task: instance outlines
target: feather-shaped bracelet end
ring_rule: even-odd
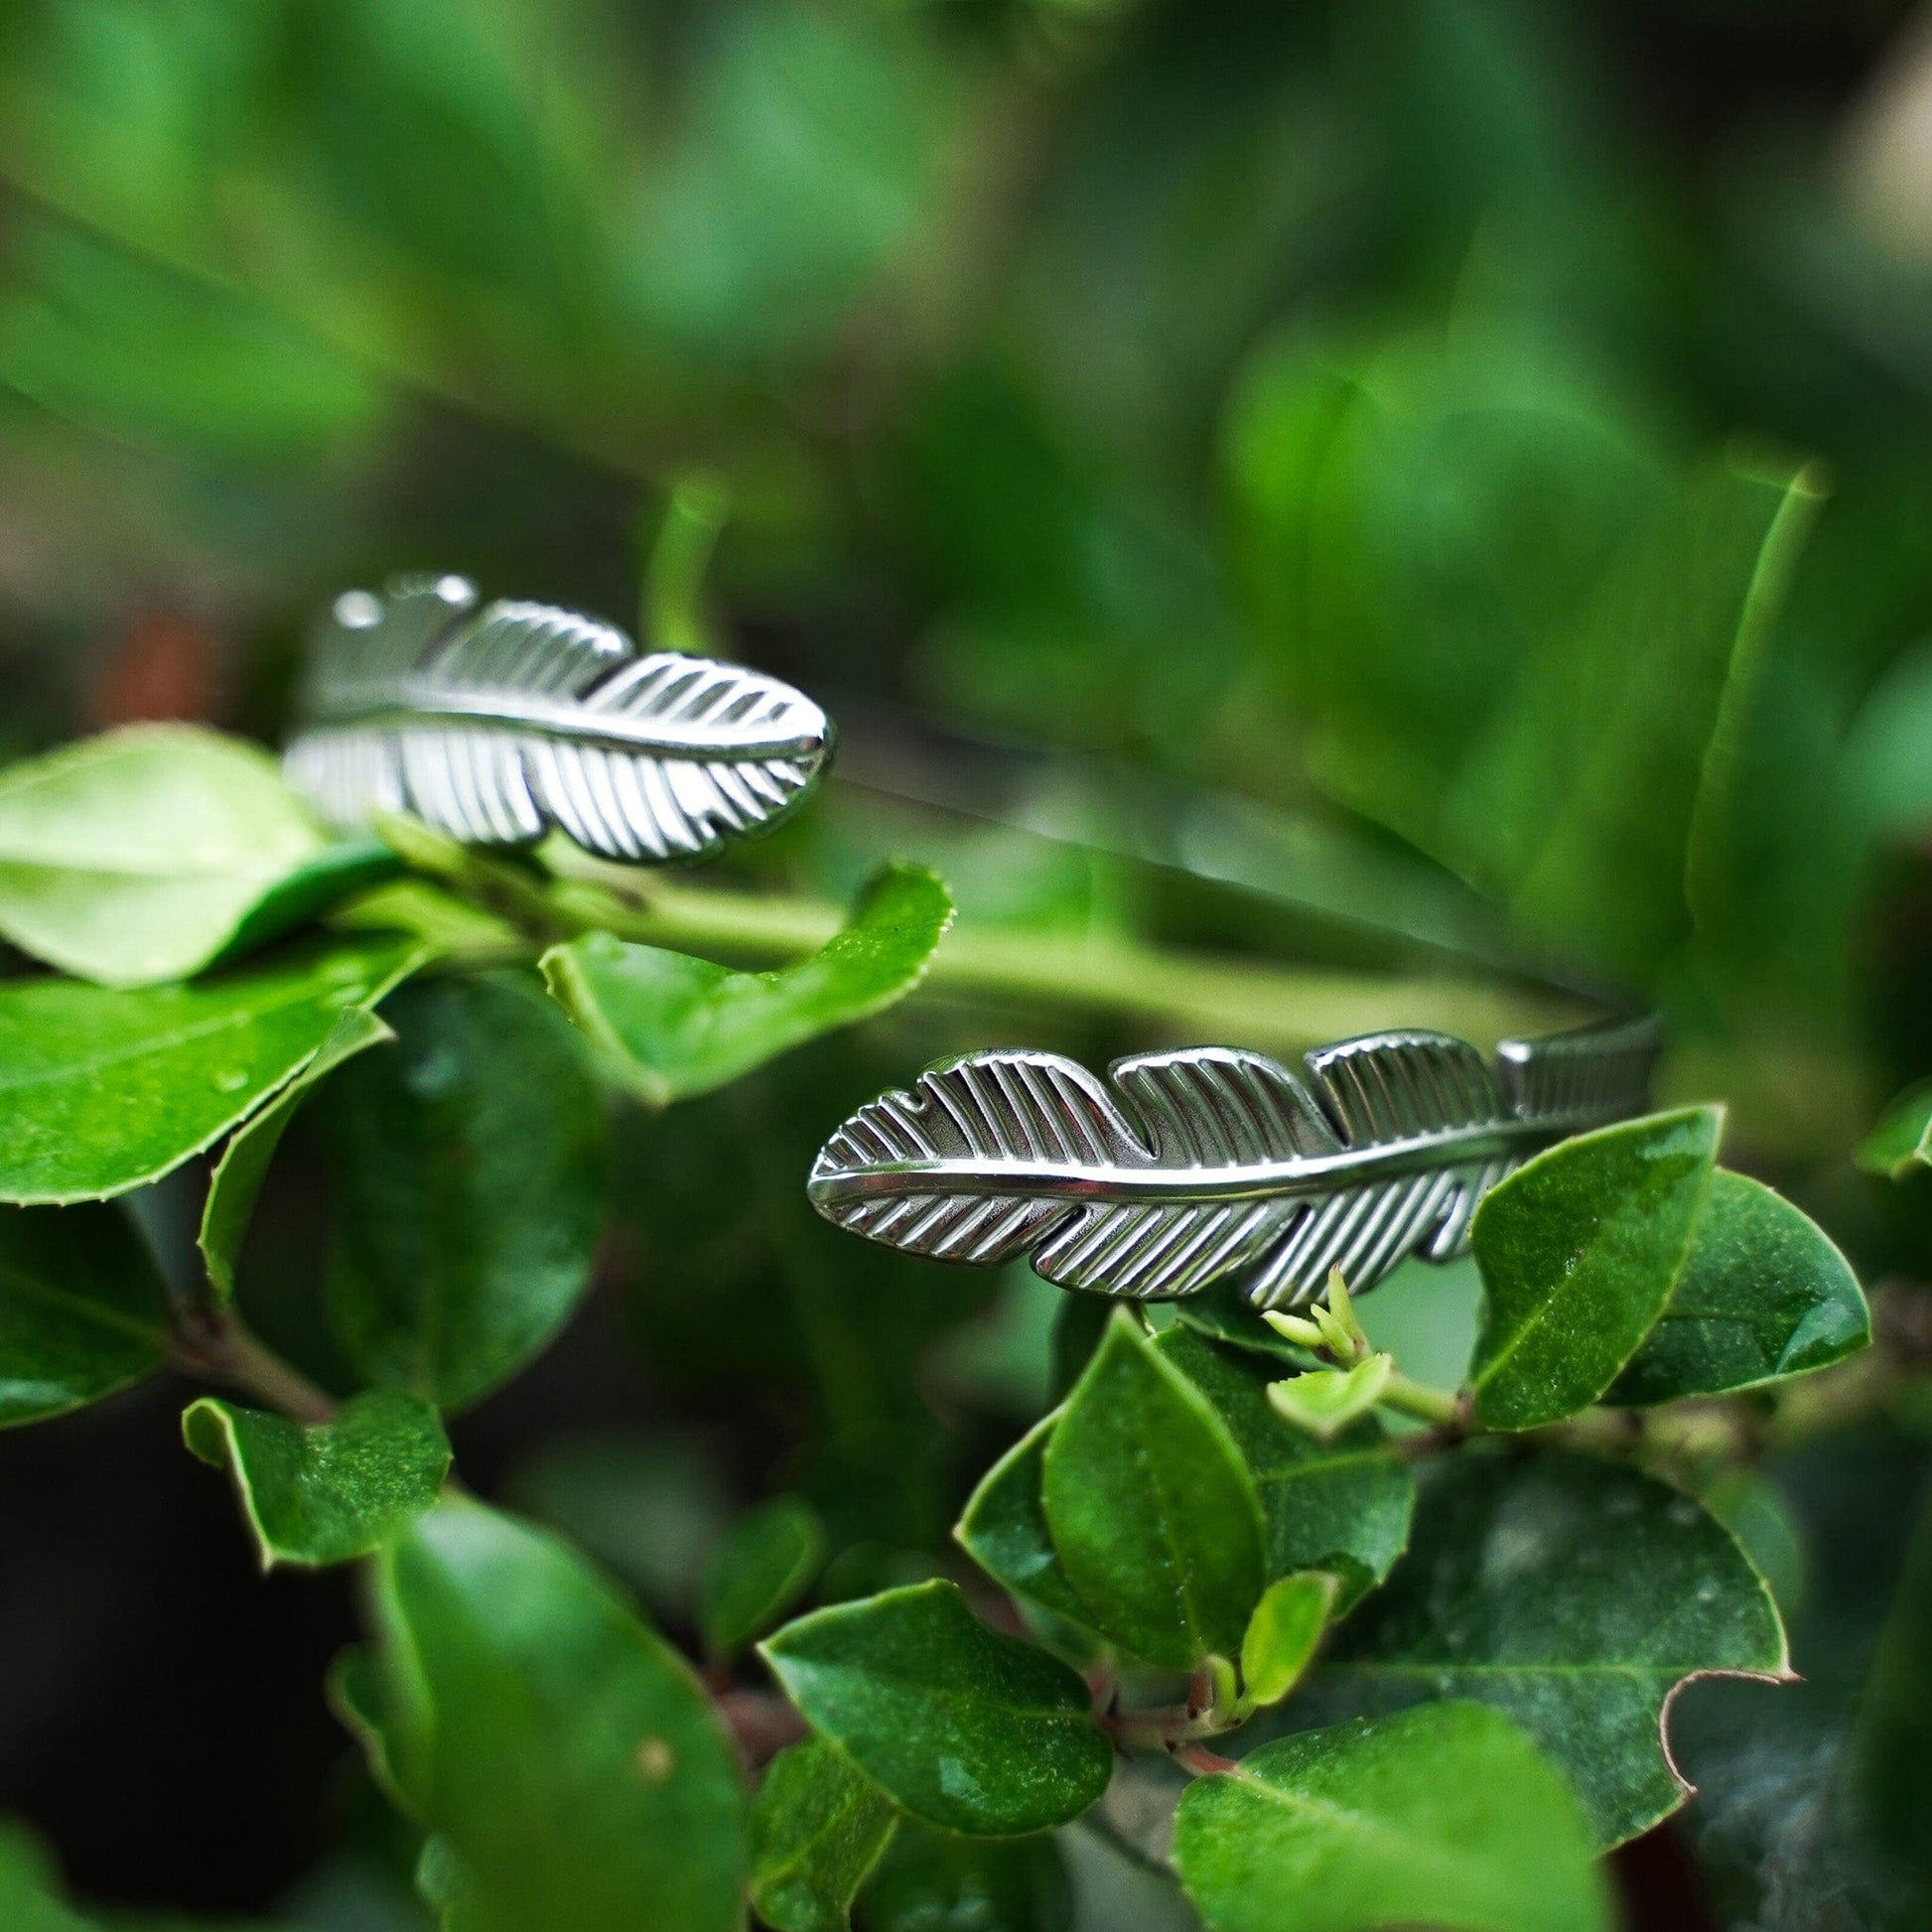
[[[327,821],[346,829],[365,824],[372,811],[410,812],[465,844],[515,845],[534,841],[553,825],[589,851],[621,862],[708,857],[733,840],[767,830],[803,801],[829,762],[834,735],[824,711],[790,686],[745,667],[669,652],[640,653],[621,630],[544,604],[497,601],[479,611],[477,590],[463,577],[398,579],[382,596],[354,590],[337,599],[314,637],[301,698],[303,728],[284,754],[285,774]]]
[[[899,1250],[965,1263],[996,1264],[1028,1252],[1040,1276],[1061,1286],[1144,1300],[1190,1296],[1229,1276],[1257,1309],[1301,1307],[1316,1299],[1333,1267],[1357,1290],[1370,1287],[1412,1251],[1441,1262],[1464,1251],[1477,1200],[1535,1151],[1569,1135],[1642,1111],[1659,1040],[1651,1020],[1618,1021],[1541,1039],[1503,1041],[1493,1066],[1470,1043],[1439,1032],[1389,1032],[1311,1051],[1301,1075],[1257,1052],[1209,1046],[1118,1060],[1107,1083],[1073,1060],[1036,1050],[981,1051],[943,1062],[859,1110],[826,1142],[809,1175],[808,1194],[820,1213],[841,1227]]]

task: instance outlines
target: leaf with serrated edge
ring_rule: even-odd
[[[393,1032],[372,1011],[355,1007],[341,1014],[315,1055],[273,1102],[234,1131],[210,1174],[197,1241],[216,1300],[224,1304],[232,1300],[240,1252],[266,1173],[286,1127],[315,1085],[344,1061],[370,1046],[394,1039]]]
[[[806,960],[774,972],[744,973],[664,948],[624,943],[607,932],[589,933],[548,951],[540,962],[551,993],[600,1049],[607,1068],[649,1105],[660,1106],[725,1085],[776,1055],[827,1032],[855,1023],[889,1008],[916,986],[953,916],[952,897],[937,876],[920,867],[894,864],[870,881],[845,928]]]
[[[0,1207],[0,1427],[46,1419],[101,1397],[163,1366],[168,1350],[169,1312],[167,1290],[148,1249],[121,1208],[94,1203],[65,1208]]]
[[[767,1768],[752,1808],[751,1902],[759,1919],[776,1932],[847,1932],[853,1899],[891,1842],[898,1815],[891,1800],[824,1739],[809,1737],[777,1755]]]
[[[1664,1728],[1671,1700],[1685,1681],[1714,1673],[1783,1679],[1790,1670],[1783,1629],[1766,1587],[1729,1535],[1690,1497],[1626,1468],[1571,1454],[1499,1455],[1466,1450],[1429,1469],[1409,1557],[1341,1629],[1308,1684],[1317,1709],[1385,1711],[1436,1698],[1469,1697],[1495,1706],[1522,1724],[1575,1783],[1603,1846],[1620,1844],[1674,1810],[1687,1793],[1668,1754]]]
[[[187,985],[119,992],[47,978],[0,985],[0,1104],[9,1125],[0,1147],[0,1201],[63,1203],[111,1196],[160,1177],[252,1116],[311,1063],[345,1010],[372,1007],[425,957],[413,942],[389,937],[304,942],[263,961]]]
[[[800,1496],[778,1496],[751,1512],[739,1522],[708,1564],[700,1594],[699,1624],[707,1646],[718,1652],[733,1651],[770,1627],[796,1603],[812,1583],[824,1558],[824,1532],[816,1511]]]
[[[1269,1576],[1310,1569],[1333,1572],[1341,1578],[1340,1609],[1347,1609],[1367,1587],[1385,1578],[1407,1545],[1418,1480],[1412,1465],[1393,1449],[1379,1421],[1367,1419],[1326,1445],[1287,1423],[1274,1410],[1265,1392],[1277,1369],[1270,1357],[1232,1349],[1176,1326],[1158,1337],[1157,1346],[1204,1395],[1227,1424],[1257,1483],[1268,1527]]]
[[[1602,1399],[1613,1406],[1651,1404],[1755,1387],[1829,1366],[1869,1343],[1870,1315],[1853,1269],[1826,1234],[1797,1208],[1754,1179],[1720,1170],[1711,1177],[1684,1264],[1662,1315]]]
[[[1062,1412],[1056,1409],[1033,1428],[986,1472],[967,1503],[953,1534],[986,1573],[1011,1592],[1065,1621],[1085,1626],[1091,1614],[1072,1589],[1051,1539],[1042,1499],[1045,1449]]]
[[[1493,1429],[1535,1428],[1574,1415],[1604,1393],[1663,1312],[1685,1261],[1713,1172],[1724,1116],[1719,1108],[1691,1108],[1625,1123],[1576,1138],[1534,1159],[1480,1203],[1472,1237],[1485,1288],[1485,1314],[1471,1365],[1470,1384],[1478,1416]]]
[[[813,1728],[829,1738],[903,1809],[945,1829],[987,1836],[1020,1835],[1066,1823],[1098,1799],[1112,1769],[1113,1749],[1092,1721],[1087,1688],[1073,1671],[1035,1647],[994,1632],[973,1616],[956,1585],[934,1581],[820,1610],[789,1624],[759,1647],[779,1682]]]
[[[201,1398],[183,1412],[184,1443],[202,1461],[230,1472],[265,1571],[280,1562],[318,1568],[367,1555],[434,1504],[452,1455],[436,1411],[410,1397],[378,1391],[352,1398],[331,1422],[309,1426],[212,1398]]]
[[[1269,1400],[1278,1414],[1295,1426],[1326,1443],[1371,1413],[1378,1404],[1393,1372],[1393,1358],[1386,1353],[1371,1355],[1346,1369],[1324,1368],[1277,1381],[1269,1385]]]
[[[1150,1661],[1190,1670],[1210,1653],[1233,1657],[1265,1582],[1264,1524],[1255,1483],[1225,1423],[1202,1394],[1156,1348],[1130,1311],[1118,1310],[1044,1448],[1042,1497],[1046,1521],[1068,1583],[1094,1628]]]
[[[1473,1932],[1611,1932],[1614,1921],[1606,1884],[1595,1867],[1588,1824],[1563,1779],[1516,1725],[1477,1704],[1447,1702],[1382,1719],[1300,1733],[1261,1747],[1224,1772],[1199,1779],[1183,1791],[1177,1811],[1173,1859],[1183,1884],[1211,1932],[1360,1932],[1400,1924],[1440,1924]]]
[[[376,1738],[375,1760],[417,1821],[440,1841],[435,1872],[452,1932],[521,1932],[565,1924],[574,1932],[741,1932],[746,1865],[744,1800],[736,1755],[703,1689],[674,1650],[639,1620],[604,1580],[563,1543],[471,1500],[446,1500],[378,1554],[371,1599],[379,1643],[360,1664],[337,1670],[334,1690],[358,1732]]]

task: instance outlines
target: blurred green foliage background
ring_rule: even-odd
[[[844,762],[822,804],[739,868],[811,895],[844,894],[889,850],[938,864],[979,925],[1288,958],[1365,983],[1396,1023],[1420,992],[1473,979],[1524,1005],[1591,993],[1661,1004],[1673,1030],[1668,1091],[1733,1103],[1732,1161],[1758,1165],[1827,1217],[1868,1276],[1924,1273],[1924,1201],[1852,1181],[1845,1155],[1884,1097],[1932,1068],[1922,987],[1932,933],[1932,24],[1896,0],[1346,0],[1266,6],[1219,0],[7,0],[0,23],[0,743],[7,756],[130,716],[200,716],[275,739],[305,618],[343,586],[428,566],[750,658],[821,697],[844,728]],[[662,1435],[557,1435],[560,1420],[633,1419],[634,1385],[569,1348],[547,1387],[480,1411],[466,1455],[650,1590],[718,1487],[756,1490],[773,1465],[818,1499],[852,1588],[903,1576],[1047,1369],[1039,1322],[960,1328],[985,1296],[818,1235],[795,1197],[809,1150],[852,1101],[952,1045],[1011,1035],[1104,1049],[1115,1034],[1058,1016],[923,1008],[673,1117],[622,1126],[614,1327],[634,1338],[655,1413],[731,1439],[695,1463]],[[301,1355],[317,1208],[289,1184],[254,1289],[263,1325]],[[264,1903],[312,1851],[307,1824],[203,1891],[211,1904]],[[123,1860],[76,1839],[84,1876],[137,1898],[171,1856],[138,1836]],[[9,1799],[60,1814],[67,1786],[28,1740],[7,1761]]]

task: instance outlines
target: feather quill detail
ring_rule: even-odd
[[[1467,1042],[1432,1032],[1386,1033],[1309,1053],[1302,1076],[1261,1054],[1217,1046],[1137,1056],[1114,1063],[1107,1083],[1069,1058],[1036,1051],[984,1051],[944,1062],[857,1111],[824,1145],[807,1183],[814,1206],[837,1225],[884,1244],[934,1258],[989,1265],[1029,1253],[1038,1274],[1060,1286],[1143,1300],[1185,1297],[1233,1275],[1256,1308],[1301,1307],[1317,1297],[1332,1267],[1365,1290],[1413,1251],[1440,1262],[1463,1252],[1479,1197],[1543,1145],[1642,1110],[1659,1037],[1651,1021],[1620,1021],[1545,1039],[1504,1041],[1494,1068]]]
[[[532,842],[554,825],[588,851],[619,861],[696,860],[774,825],[804,798],[829,762],[833,734],[824,713],[792,687],[744,667],[668,652],[639,654],[626,635],[611,626],[549,606],[500,600],[478,612],[476,590],[466,579],[400,579],[381,597],[356,590],[338,599],[315,636],[302,698],[304,727],[284,754],[286,776],[327,821],[346,829],[364,824],[373,810],[413,813],[465,844],[514,845]]]

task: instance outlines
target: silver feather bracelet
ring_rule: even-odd
[[[1440,1032],[1388,1032],[1325,1046],[1305,1056],[1305,1078],[1261,1053],[1215,1046],[1133,1056],[1113,1063],[1109,1084],[1065,1056],[1027,1050],[982,1051],[945,1061],[858,1110],[825,1143],[807,1180],[811,1201],[829,1221],[879,1243],[936,1259],[991,1266],[1028,1253],[1037,1274],[1063,1287],[1140,1300],[1188,1297],[1230,1277],[1256,1309],[1302,1307],[1318,1297],[1332,1267],[1364,1291],[1412,1252],[1440,1262],[1463,1253],[1479,1198],[1543,1146],[1643,1110],[1659,1039],[1654,1021],[1630,1018],[1539,1039],[1503,1041],[1493,1066],[1470,1043]]]
[[[365,824],[373,811],[410,812],[465,844],[513,845],[531,843],[553,826],[593,853],[618,861],[697,860],[775,825],[807,797],[829,764],[834,737],[825,713],[793,687],[745,667],[673,652],[640,653],[621,630],[546,605],[499,600],[479,611],[477,589],[461,576],[397,579],[382,596],[354,590],[338,598],[313,637],[300,704],[302,728],[285,753],[284,773],[327,821],[344,829]]]

